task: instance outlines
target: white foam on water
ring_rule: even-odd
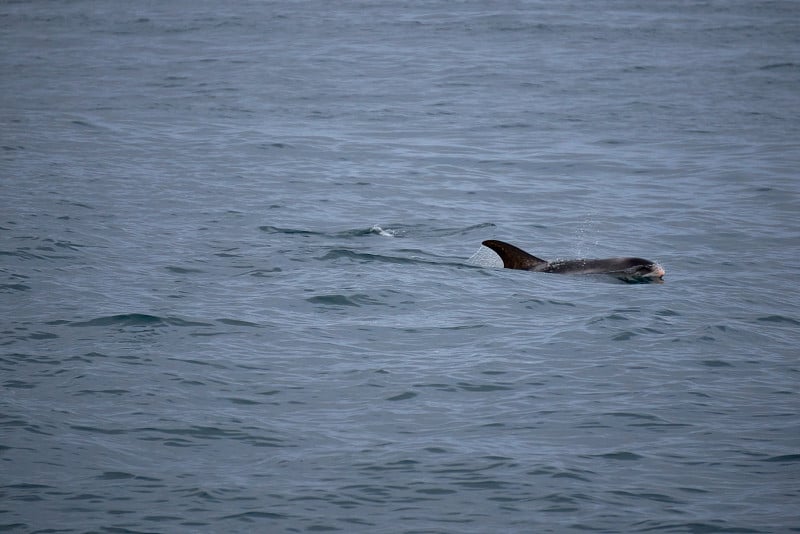
[[[481,245],[476,252],[466,261],[469,264],[487,268],[503,268],[503,261],[496,253],[487,247]]]
[[[385,230],[378,225],[376,224],[371,228],[371,232],[385,237],[395,237],[396,233],[392,230]]]

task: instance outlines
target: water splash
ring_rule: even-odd
[[[494,251],[484,246],[480,246],[476,252],[467,260],[468,264],[486,268],[503,268],[503,261]]]
[[[392,230],[385,230],[378,225],[374,224],[370,230],[370,232],[384,237],[396,237],[396,232]]]

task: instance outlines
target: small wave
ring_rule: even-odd
[[[495,227],[494,223],[479,223],[468,227],[433,228],[423,225],[393,225],[389,227],[378,224],[363,228],[356,228],[332,232],[324,231],[281,227],[270,225],[264,225],[257,227],[261,231],[272,234],[297,235],[307,237],[328,237],[343,238],[376,235],[384,237],[403,237],[410,233],[426,235],[432,237],[445,237],[469,234],[475,231]]]
[[[70,428],[77,431],[84,432],[94,433],[108,435],[123,435],[129,431],[125,429],[109,429],[92,426],[82,425],[71,425]]]
[[[0,292],[30,291],[31,287],[24,284],[2,284],[0,287]]]
[[[275,226],[264,225],[259,227],[261,231],[273,234],[298,235],[305,237],[323,237],[346,238],[373,235],[377,234],[382,236],[395,237],[398,231],[392,230],[385,230],[377,224],[367,228],[361,228],[351,229],[335,232],[330,232],[277,227]]]
[[[101,317],[87,321],[73,322],[69,323],[69,326],[78,327],[117,326],[164,326],[168,325],[175,326],[212,326],[206,323],[187,321],[181,319],[169,317],[161,317],[145,314],[131,313],[133,314],[121,314]]]
[[[400,401],[410,399],[415,397],[419,394],[412,392],[408,391],[403,393],[390,397],[385,400],[390,401]]]
[[[269,233],[275,233],[292,235],[311,236],[318,236],[325,235],[325,233],[321,232],[298,229],[294,229],[277,227],[273,226],[266,225],[264,226],[260,226],[259,230]]]
[[[330,306],[350,306],[359,307],[363,305],[385,305],[385,303],[379,301],[368,295],[364,294],[343,295],[339,294],[332,294],[330,295],[321,295],[308,298],[307,301],[314,304],[318,304]]]
[[[798,64],[790,62],[784,62],[780,63],[768,64],[760,67],[760,70],[787,69],[793,69],[798,68]]]
[[[494,223],[481,223],[464,227],[432,228],[425,225],[395,225],[391,228],[385,228],[376,224],[370,229],[370,233],[376,234],[386,237],[404,237],[411,233],[415,235],[423,235],[436,238],[443,237],[448,237],[468,234],[476,230],[495,227]]]
[[[391,229],[385,228],[379,225],[374,225],[371,230],[372,233],[378,233],[375,229],[391,234],[392,237],[404,237],[410,235],[436,238],[466,235],[478,230],[495,227],[494,223],[478,223],[478,224],[462,227],[454,227],[436,228],[421,224],[415,225],[392,225]]]
[[[221,319],[217,319],[217,322],[227,325],[232,326],[255,327],[260,327],[261,325],[251,322],[241,320],[231,319],[227,319],[223,318]]]
[[[58,335],[48,332],[34,332],[27,336],[30,339],[36,340],[53,339],[58,338]]]
[[[696,521],[682,522],[670,522],[651,520],[647,520],[635,524],[637,532],[680,532],[703,533],[730,533],[734,532],[740,534],[758,534],[764,531],[740,527],[732,527],[725,521],[720,520],[705,522]]]
[[[521,121],[516,121],[514,122],[507,122],[498,124],[494,126],[494,128],[503,129],[528,129],[533,126],[529,123]]]
[[[676,499],[668,495],[656,493],[648,493],[646,492],[638,493],[620,490],[616,490],[611,492],[611,493],[619,496],[628,497],[635,499],[642,499],[668,503],[684,503],[685,501]]]
[[[98,126],[90,122],[82,120],[79,120],[75,119],[77,120],[72,120],[70,123],[74,125],[89,128],[98,128]]]
[[[344,295],[320,295],[322,296],[317,296],[306,299],[309,303],[335,306],[357,306],[359,305]]]
[[[660,421],[660,418],[649,414],[641,414],[629,412],[610,412],[603,415],[617,417],[639,419],[650,421]]]
[[[471,233],[478,230],[493,228],[496,226],[494,223],[486,222],[464,227],[435,229],[431,229],[430,233],[434,236],[441,237],[464,235]]]
[[[163,323],[163,319],[159,317],[145,314],[121,314],[109,316],[101,317],[87,321],[77,322],[70,323],[70,326],[78,327],[109,326],[142,326],[153,325]]]
[[[239,274],[242,275],[247,275],[255,277],[267,278],[271,276],[271,275],[275,273],[279,273],[284,270],[279,267],[273,267],[271,268],[257,269]]]
[[[75,395],[77,396],[94,395],[111,395],[118,396],[130,394],[130,390],[124,389],[84,389],[76,392]]]
[[[620,451],[618,452],[608,453],[604,454],[596,455],[597,457],[615,460],[624,460],[626,461],[643,459],[643,457],[635,453],[630,452],[626,451]]]
[[[200,273],[205,272],[200,269],[183,267],[173,266],[167,266],[165,269],[170,272],[178,274],[183,274]]]
[[[280,520],[289,518],[289,516],[283,514],[259,511],[250,511],[232,515],[224,516],[220,519],[227,520],[234,520],[245,521],[249,523],[253,522],[254,519],[262,520],[266,519],[275,520]],[[336,530],[332,528],[327,530]]]
[[[790,454],[786,455],[774,456],[763,460],[767,462],[788,463],[793,463],[800,462],[800,454]]]
[[[512,390],[513,388],[508,385],[500,384],[476,384],[464,382],[459,382],[457,385],[460,390],[470,392],[479,392],[477,393],[490,392]]]
[[[733,367],[730,363],[717,359],[710,359],[708,360],[702,360],[702,364],[708,367]]]
[[[800,321],[796,320],[792,318],[780,315],[769,315],[771,316],[759,317],[757,320],[761,322],[776,323],[784,323],[796,326],[800,326]]]
[[[131,473],[120,471],[107,471],[95,477],[96,479],[101,480],[127,480],[131,479],[149,481],[159,481],[159,479],[140,475],[136,475]]]
[[[335,260],[345,258],[365,262],[403,263],[414,263],[417,261],[412,259],[358,252],[346,249],[333,249],[320,258],[319,259],[324,261]]]

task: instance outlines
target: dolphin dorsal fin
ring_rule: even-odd
[[[510,244],[497,240],[487,240],[482,242],[483,245],[491,249],[499,255],[503,262],[505,268],[525,270],[534,270],[538,268],[547,265],[546,261],[536,257]]]

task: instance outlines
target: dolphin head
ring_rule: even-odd
[[[636,283],[639,282],[652,282],[661,283],[665,274],[665,270],[657,263],[641,258],[626,258],[624,261],[625,267],[616,273],[618,277],[628,282]]]

